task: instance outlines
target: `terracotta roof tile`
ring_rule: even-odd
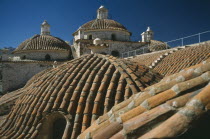
[[[34,138],[38,135],[42,127],[42,121],[48,116],[57,111],[61,112],[65,115],[71,115],[73,119],[70,119],[71,125],[69,128],[74,129],[64,135],[68,138],[75,138],[83,131],[89,127],[91,123],[94,123],[97,118],[107,112],[115,105],[125,100],[129,100],[130,96],[144,90],[144,88],[156,82],[156,83],[163,77],[158,74],[150,70],[146,67],[142,65],[135,65],[132,61],[119,59],[111,56],[105,56],[97,54],[92,55],[87,55],[75,60],[70,61],[44,72],[40,73],[31,79],[24,88],[17,91],[19,93],[20,91],[25,92],[17,101],[11,112],[8,116],[6,122],[0,127],[0,138],[4,137],[11,138],[11,137]],[[141,80],[141,76],[148,80]]]
[[[173,138],[181,135],[182,136],[186,135],[186,130],[190,130],[197,120],[201,120],[202,115],[207,114],[210,104],[210,91],[209,93],[210,85],[209,83],[210,79],[210,59],[195,66],[193,66],[173,75],[165,77],[162,81],[147,88],[143,91],[139,93],[135,94],[128,99],[115,106],[107,113],[102,116],[80,135],[79,134],[79,138],[85,138],[88,134],[92,138],[103,138],[104,136],[107,138],[164,138]],[[209,137],[206,133],[204,137]],[[196,132],[199,134],[199,131]],[[110,132],[109,134],[106,132]]]
[[[205,43],[191,46],[179,47],[165,50],[151,53],[137,56],[130,60],[134,61],[138,63],[143,64],[149,67],[155,71],[165,76],[167,76],[178,72],[183,69],[197,64],[209,58],[210,57],[209,52],[210,54],[210,46],[208,42]]]

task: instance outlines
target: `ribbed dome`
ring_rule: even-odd
[[[32,50],[44,50],[42,51],[51,50],[70,50],[70,46],[64,41],[59,38],[51,36],[52,35],[36,35],[32,37],[33,38],[28,39],[23,42],[15,49],[14,53],[25,51]]]
[[[147,86],[159,82],[162,77],[146,67],[127,60],[119,59],[112,56],[107,56],[96,54],[92,55],[86,55],[80,58],[67,62],[40,75],[36,78],[34,78],[24,87],[18,91],[22,93],[22,97],[19,98],[10,114],[8,115],[7,119],[0,128],[0,138],[34,138],[41,134],[43,128],[45,128],[45,119],[57,112],[61,112],[65,115],[72,116],[69,120],[68,129],[64,134],[66,139],[74,139],[83,131],[90,126],[91,122],[95,121],[98,117],[111,109],[114,105],[118,104],[124,100],[126,100],[132,95],[144,90]]]
[[[102,29],[106,29],[117,30],[121,30],[128,31],[123,25],[113,20],[107,19],[96,19],[91,21],[90,21],[81,26],[81,29],[89,30]]]

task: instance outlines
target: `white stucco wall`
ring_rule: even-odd
[[[92,39],[95,40],[93,39],[99,38],[103,40],[111,40],[112,38],[111,39],[112,34],[115,34],[117,42],[118,41],[130,41],[130,33],[125,31],[111,30],[110,31],[108,30],[103,31],[105,30],[96,30],[94,31],[79,31],[77,32],[79,33],[75,34],[74,39],[75,41],[79,39],[88,39],[88,36],[91,35],[92,35]]]

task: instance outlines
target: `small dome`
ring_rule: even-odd
[[[18,53],[23,52],[34,50],[40,50],[44,51],[53,50],[63,50],[61,51],[65,50],[68,51],[70,50],[70,46],[64,41],[59,38],[51,36],[52,35],[36,35],[32,37],[33,38],[28,39],[23,42],[15,49],[14,53]]]
[[[100,38],[96,38],[95,40],[102,40]]]
[[[99,9],[104,8],[104,6],[102,4]]]
[[[100,38],[96,38],[95,40],[94,38],[93,44],[97,45],[101,43],[101,39]]]
[[[44,25],[50,26],[46,20],[43,20],[45,21],[41,24]]]
[[[147,30],[149,32],[151,32],[152,31],[150,27],[148,27]]]

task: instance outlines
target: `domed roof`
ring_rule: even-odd
[[[123,25],[114,20],[108,19],[96,19],[91,21],[90,21],[81,26],[80,29],[89,30],[104,29],[119,30],[128,31]]]
[[[36,136],[42,135],[42,128],[46,129],[44,121],[51,116],[55,116],[55,112],[61,112],[66,115],[73,115],[70,119],[69,129],[73,130],[66,130],[67,134],[66,138],[70,138],[74,139],[83,131],[90,126],[91,122],[97,119],[97,117],[109,111],[114,105],[118,104],[124,100],[127,100],[131,95],[144,90],[147,86],[159,82],[162,76],[142,65],[138,65],[134,62],[128,60],[118,59],[112,56],[106,56],[98,54],[86,55],[82,57],[65,63],[44,73],[39,74],[39,76],[29,81],[26,86],[17,92],[24,94],[18,99],[16,104],[8,117],[11,120],[6,120],[4,124],[0,128],[0,138],[36,138],[34,137],[41,138]],[[9,133],[15,131],[15,135]],[[8,124],[11,128],[6,128]]]
[[[52,35],[36,35],[32,37],[33,38],[28,39],[23,42],[15,49],[14,53],[23,52],[23,51],[36,50],[40,50],[44,51],[51,50],[70,50],[70,46],[64,41],[59,38],[51,36]]]

